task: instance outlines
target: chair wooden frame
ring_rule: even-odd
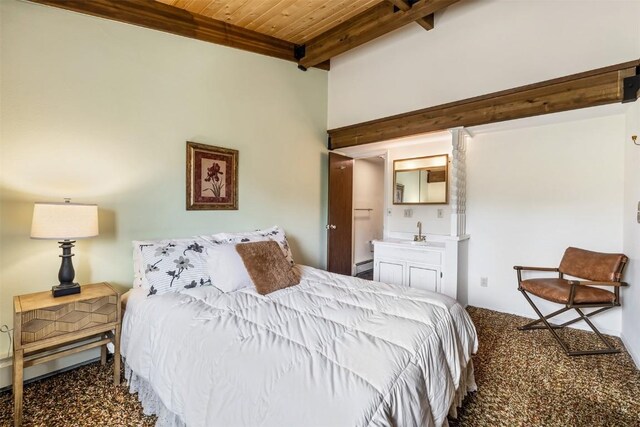
[[[522,287],[522,271],[557,272],[559,279],[564,279],[563,274],[559,268],[513,266],[517,273],[518,288],[540,318],[517,328],[523,331],[539,329],[548,329],[552,335],[568,356],[576,356],[619,353],[620,349],[615,348],[592,323],[589,318],[612,308],[620,306],[620,287],[628,286],[627,282],[618,281],[614,282],[567,280],[571,286],[569,299],[565,307],[547,315],[542,314],[526,291]],[[605,349],[571,351],[565,341],[560,337],[556,331],[583,319],[606,347]],[[605,286],[614,287],[615,300],[611,303],[575,303],[574,300],[577,286],[586,286]],[[549,319],[572,309],[578,313],[578,317],[558,325],[549,323]],[[616,275],[620,277],[628,260],[624,259]],[[581,310],[585,308],[597,308],[599,309],[586,314]]]

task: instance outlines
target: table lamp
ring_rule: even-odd
[[[77,239],[93,237],[98,236],[98,209],[96,204],[82,204],[70,203],[70,199],[65,199],[65,203],[35,203],[34,208],[31,231],[31,239],[43,239],[58,240],[62,251],[62,260],[58,276],[59,284],[52,287],[53,296],[57,297],[79,293],[81,289],[78,283],[74,283],[75,273],[72,262],[73,255],[71,251]]]

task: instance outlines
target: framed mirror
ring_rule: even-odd
[[[393,204],[406,205],[439,204],[448,204],[448,154],[415,158],[395,160],[393,168],[394,179]]]

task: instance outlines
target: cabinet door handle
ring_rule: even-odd
[[[326,225],[326,229],[329,230],[333,230],[337,228],[336,225],[331,224],[327,224],[329,225]]]

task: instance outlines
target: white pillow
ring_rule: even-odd
[[[288,261],[293,265],[294,263],[293,258],[285,233],[280,227],[276,225],[270,228],[248,232],[230,233],[221,233],[211,236],[200,236],[214,244],[233,243],[233,244],[271,240],[276,241],[279,245]]]
[[[208,254],[207,261],[208,273],[214,286],[224,292],[232,292],[244,288],[254,286],[242,259],[236,250],[236,244],[218,244],[208,248]]]
[[[142,247],[158,244],[160,245],[169,243],[172,240],[158,240],[154,241],[150,240],[148,241],[132,241],[133,253],[133,263],[134,277],[133,288],[139,288],[148,289],[149,287],[144,274],[145,268],[142,253]]]
[[[195,239],[191,239],[189,243],[172,241],[165,243],[146,244],[140,246],[142,258],[144,265],[144,277],[149,287],[148,296],[170,292],[177,292],[199,286],[211,285],[211,280],[207,267],[207,248]]]
[[[147,246],[162,245],[166,245],[170,243],[187,245],[194,242],[197,242],[203,246],[210,247],[212,243],[208,240],[205,240],[199,237],[190,237],[188,238],[165,239],[157,240],[148,240],[132,241],[133,251],[133,262],[134,278],[133,287],[138,288],[149,289],[150,286],[145,277],[145,265],[142,254],[142,249]],[[215,239],[219,236],[214,234],[209,239]]]

